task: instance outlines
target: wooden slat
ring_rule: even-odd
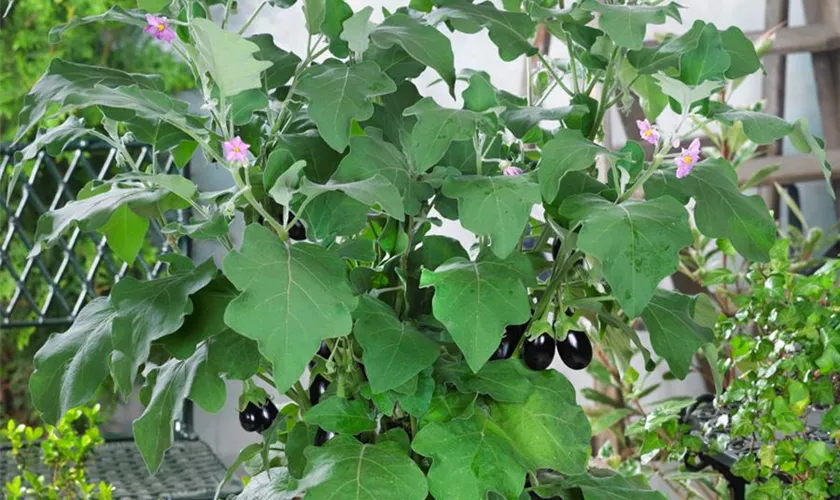
[[[823,179],[824,175],[821,167],[813,154],[798,154],[786,156],[771,156],[750,160],[741,165],[737,170],[739,179],[742,183],[751,178],[755,173],[764,168],[774,165],[782,165],[779,169],[763,181],[762,185],[770,184],[777,182],[783,185],[797,182]],[[831,149],[826,152],[828,161],[833,166],[832,178],[840,179],[840,149]]]
[[[831,26],[824,24],[814,24],[787,28],[781,28],[777,31],[775,41],[770,53],[775,54],[785,54],[803,52],[822,52],[840,49],[840,34]],[[747,32],[746,36],[752,40],[758,39],[764,32]]]

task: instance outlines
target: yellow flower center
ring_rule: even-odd
[[[693,158],[690,156],[685,156],[683,159],[684,163],[689,164],[690,164],[693,162]]]
[[[648,129],[649,130],[645,131],[644,135],[647,137],[648,137],[652,134],[652,130]]]
[[[165,29],[165,25],[161,23],[157,25],[157,29],[159,32],[163,32]]]
[[[240,147],[236,146],[233,149],[234,152],[239,153],[240,151]]]

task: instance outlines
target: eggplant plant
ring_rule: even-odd
[[[774,222],[760,198],[740,192],[732,169],[718,161],[703,161],[688,120],[743,124],[744,134],[758,144],[789,136],[827,169],[822,143],[803,127],[753,110],[734,109],[713,98],[726,84],[762,69],[752,44],[739,29],[696,21],[685,34],[647,46],[647,26],[682,20],[677,3],[505,1],[503,9],[490,2],[416,0],[394,11],[354,10],[343,0],[264,0],[236,32],[227,28],[236,1],[140,0],[138,10],[115,7],[102,15],[75,19],[51,32],[54,39],[81,23],[114,22],[134,24],[179,54],[204,97],[199,110],[162,92],[162,78],[55,60],[27,96],[20,117],[20,137],[45,118],[92,107],[103,115],[102,129],[90,129],[72,115],[61,125],[41,132],[18,156],[16,172],[42,148],[55,151],[74,138],[92,136],[111,145],[130,172],[85,186],[75,199],[39,220],[32,256],[74,228],[102,233],[115,254],[132,262],[151,223],[161,225],[173,250],[160,256],[169,273],[155,280],[122,279],[107,296],[90,301],[67,332],[53,336],[37,354],[30,386],[34,402],[48,423],[90,400],[108,376],[125,396],[137,386],[146,411],[133,423],[135,440],[151,473],[157,470],[172,442],[174,421],[186,398],[210,412],[220,411],[228,397],[226,381],[243,381],[238,403],[244,428],[261,434],[262,442],[244,448],[230,472],[246,461],[252,474],[240,498],[478,499],[493,498],[665,498],[640,478],[589,467],[591,428],[564,373],[546,369],[558,355],[571,370],[587,367],[595,344],[639,346],[650,368],[662,357],[676,377],[685,377],[695,352],[715,339],[700,317],[702,300],[657,288],[678,266],[680,250],[693,243],[687,205],[691,204],[699,232],[729,242],[751,260],[767,260],[775,238]],[[522,61],[529,72],[525,97],[499,90],[481,69],[457,71],[449,34],[487,32],[502,61]],[[298,55],[276,46],[270,34],[243,36],[257,15],[302,7],[309,35],[305,53]],[[649,117],[622,149],[613,151],[600,144],[605,114],[638,98]],[[201,193],[189,179],[153,168],[168,157],[181,167],[195,154],[232,177],[230,190]],[[177,251],[179,240],[216,240],[225,257],[196,264]],[[428,68],[460,105],[444,106],[423,94],[415,79]],[[470,249],[439,232],[442,219],[455,220],[477,237]],[[149,144],[156,163],[141,171],[125,147],[131,139]],[[534,46],[538,32],[566,46],[568,58],[552,60]],[[667,107],[679,116],[674,128],[662,129],[650,121]],[[632,324],[640,316],[648,327],[653,353],[644,348]],[[542,107],[548,95],[568,93],[568,106]],[[182,224],[170,215],[188,209],[194,219]],[[242,217],[245,234],[232,234],[232,220]],[[289,399],[271,401],[267,387]]]

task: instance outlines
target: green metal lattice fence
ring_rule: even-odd
[[[24,168],[10,198],[5,197],[14,162],[14,153],[21,148],[0,147],[0,247],[0,334],[12,333],[14,329],[47,327],[58,331],[70,325],[84,305],[92,298],[107,294],[115,282],[128,275],[141,279],[155,279],[163,269],[158,256],[172,251],[157,222],[151,221],[147,243],[134,263],[128,264],[111,252],[103,235],[75,229],[35,257],[27,256],[33,247],[37,221],[41,214],[60,207],[74,199],[75,193],[90,181],[108,179],[126,170],[118,161],[116,151],[104,144],[82,140],[70,145],[61,155],[51,156],[42,152]],[[130,439],[111,440],[98,449],[87,469],[89,479],[106,481],[115,487],[114,497],[121,499],[175,499],[185,500],[212,499],[217,485],[224,476],[226,469],[206,444],[196,439],[192,431],[192,406],[187,404],[177,425],[177,440],[167,454],[164,464],[155,476],[149,476],[139,453]],[[168,173],[176,167],[169,157],[152,158],[152,152],[140,143],[127,148],[138,166],[144,168],[153,163],[161,173]],[[15,464],[0,443],[0,486],[18,474]],[[238,482],[223,490],[224,495],[238,492]],[[182,210],[175,215],[179,221],[185,221],[189,214]],[[179,250],[189,255],[190,248],[186,246]]]

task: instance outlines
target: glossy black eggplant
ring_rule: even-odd
[[[318,447],[322,446],[324,444],[336,436],[337,434],[333,432],[325,431],[318,427],[314,440],[314,445]]]
[[[288,234],[291,239],[297,241],[302,241],[307,239],[305,225],[299,220],[289,228]]]
[[[321,396],[325,393],[329,384],[329,381],[323,377],[319,373],[311,380],[309,388],[309,398],[310,402],[313,406],[317,404],[320,400]]]
[[[561,359],[566,366],[574,370],[580,370],[584,369],[590,364],[593,355],[592,346],[588,338],[584,332],[580,331],[570,330],[565,339],[556,343],[557,347],[557,351]]]
[[[560,246],[561,243],[559,238],[555,238],[552,245],[552,251],[551,251],[553,260],[554,259],[555,261],[559,252]]]
[[[553,361],[555,349],[555,339],[550,335],[545,333],[531,341],[525,341],[522,352],[522,358],[528,368],[537,371],[541,371],[547,369]]]
[[[519,343],[526,329],[527,323],[519,325],[510,325],[505,328],[505,332],[497,350],[493,354],[489,360],[496,360],[507,359],[511,357],[516,347]]]
[[[264,405],[260,406],[250,401],[243,410],[239,414],[239,419],[241,427],[247,432],[262,432],[269,428],[278,414],[278,409],[271,401],[267,401]]]

